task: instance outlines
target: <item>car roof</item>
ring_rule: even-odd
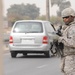
[[[44,20],[46,21],[42,20],[19,20],[15,22],[50,22],[48,21]]]

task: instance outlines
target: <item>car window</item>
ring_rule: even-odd
[[[47,32],[54,32],[55,31],[51,25],[50,23],[46,22],[45,24],[44,22]]]
[[[43,30],[42,23],[40,22],[20,22],[16,23],[16,24],[14,28],[13,32],[18,33],[22,33],[20,32],[25,33],[25,32],[28,33],[26,32],[31,33],[38,33],[43,32]]]

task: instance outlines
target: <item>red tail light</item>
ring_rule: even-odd
[[[43,44],[48,44],[48,38],[49,37],[45,36],[43,38]]]
[[[10,36],[9,41],[10,44],[13,43],[13,38],[14,37]]]

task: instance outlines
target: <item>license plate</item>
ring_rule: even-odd
[[[34,40],[32,39],[22,39],[22,42],[20,43],[25,44],[34,44]]]

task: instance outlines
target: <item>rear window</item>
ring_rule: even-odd
[[[20,22],[16,23],[16,24],[14,28],[13,32],[18,33],[42,33],[43,31],[42,23],[40,22]]]

